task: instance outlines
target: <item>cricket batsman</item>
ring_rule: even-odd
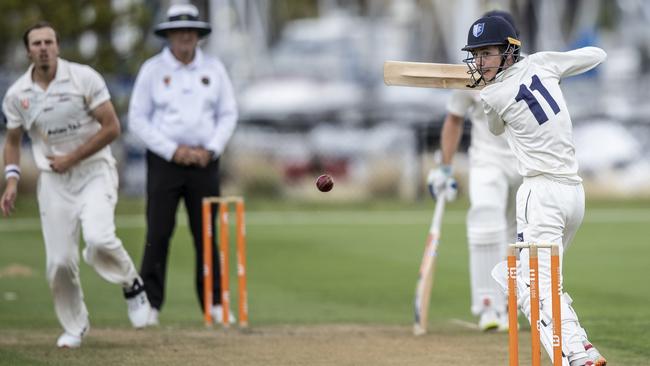
[[[572,135],[572,122],[560,86],[560,80],[590,70],[605,60],[606,54],[601,48],[587,47],[566,52],[539,52],[524,58],[520,55],[520,42],[513,27],[501,17],[483,17],[474,22],[469,30],[467,44],[463,49],[471,54],[465,61],[471,72],[474,85],[485,84],[480,94],[489,129],[495,135],[505,134],[507,142],[517,159],[519,173],[524,179],[517,192],[516,206],[518,242],[561,243],[561,256],[569,246],[583,219],[585,207],[582,180],[579,176]],[[581,326],[569,295],[564,292],[561,297],[562,329],[562,347],[566,365],[575,366],[606,365],[606,360],[588,340],[586,332]],[[552,356],[552,346],[550,249],[539,249],[540,339],[548,354]],[[518,306],[530,320],[530,299],[528,269],[529,250],[524,248],[520,253],[518,284]],[[506,288],[506,270],[503,261],[493,269],[494,278]]]

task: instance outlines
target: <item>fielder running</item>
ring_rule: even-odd
[[[496,135],[504,134],[518,161],[518,169],[523,178],[523,183],[517,193],[517,216],[518,242],[561,243],[563,251],[567,249],[583,219],[584,211],[584,192],[578,170],[572,138],[572,122],[559,84],[561,79],[590,70],[605,60],[607,54],[597,47],[587,47],[567,52],[540,52],[521,59],[519,52],[520,44],[515,31],[508,22],[498,17],[486,17],[475,21],[469,31],[467,45],[462,49],[472,54],[466,61],[475,84],[484,83],[488,85],[480,92],[490,131]],[[561,295],[562,329],[562,349],[565,356],[564,364],[572,366],[605,365],[606,361],[587,339],[587,334],[580,324],[567,293]],[[548,354],[552,356],[552,336],[550,282],[550,249],[540,249],[539,254],[540,330],[542,343]],[[520,308],[530,320],[530,295],[528,289],[528,249],[520,251],[518,286],[518,296]],[[493,269],[495,279],[506,288],[505,261]]]
[[[455,191],[452,174],[452,161],[463,133],[464,117],[467,113],[472,124],[470,149],[469,192],[470,206],[467,216],[467,236],[468,240],[471,298],[471,313],[479,318],[478,327],[484,331],[495,330],[508,331],[507,302],[506,296],[490,275],[491,269],[505,257],[507,245],[516,239],[515,197],[517,189],[521,183],[521,177],[516,170],[516,158],[508,146],[504,136],[495,136],[488,131],[487,121],[478,91],[458,90],[453,92],[447,106],[447,113],[442,130],[440,143],[442,154],[442,165],[428,174],[429,189],[434,198],[447,189]],[[509,13],[501,11],[490,11],[483,16],[500,16],[506,20],[516,29],[513,18]],[[449,201],[457,195],[448,191],[445,195]]]
[[[3,215],[9,215],[14,209],[20,172],[20,146],[24,129],[29,135],[36,164],[40,172],[37,193],[42,229],[46,252],[46,275],[54,300],[55,312],[65,332],[57,340],[57,347],[78,348],[89,327],[88,312],[85,305],[79,277],[79,235],[81,231],[86,246],[82,257],[107,281],[122,285],[127,302],[129,317],[134,327],[144,327],[149,315],[150,307],[140,278],[130,257],[115,234],[114,210],[117,200],[118,179],[114,160],[108,144],[120,134],[120,125],[103,78],[93,68],[59,59],[58,37],[52,26],[45,22],[41,22],[27,29],[23,38],[32,66],[9,89],[3,101],[3,111],[7,119],[7,131],[4,152],[6,186],[1,201]]]

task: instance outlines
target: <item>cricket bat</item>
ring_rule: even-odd
[[[420,268],[415,292],[414,307],[415,312],[413,333],[416,335],[422,335],[427,332],[429,304],[433,281],[435,268],[435,263],[440,236],[440,230],[445,204],[444,194],[437,200]]]
[[[419,87],[453,89],[480,89],[485,85],[479,85],[474,88],[469,87],[472,83],[467,65],[463,64],[450,64],[411,62],[398,61],[384,61],[384,81],[386,85]]]

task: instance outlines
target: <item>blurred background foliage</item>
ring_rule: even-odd
[[[25,29],[37,22],[44,20],[50,22],[58,32],[60,40],[61,57],[74,61],[91,65],[103,73],[132,74],[136,72],[142,62],[156,51],[147,44],[147,35],[152,23],[152,6],[144,6],[147,1],[67,0],[52,1],[48,0],[1,0],[0,5],[0,13],[5,21],[0,22],[0,63],[12,70],[21,70],[27,63],[22,39]],[[126,26],[135,31],[129,33],[136,35],[125,40],[119,38]]]

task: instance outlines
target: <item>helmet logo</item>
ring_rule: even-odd
[[[477,23],[476,25],[475,23],[472,29],[472,33],[474,37],[478,37],[481,36],[484,30],[485,23]]]

